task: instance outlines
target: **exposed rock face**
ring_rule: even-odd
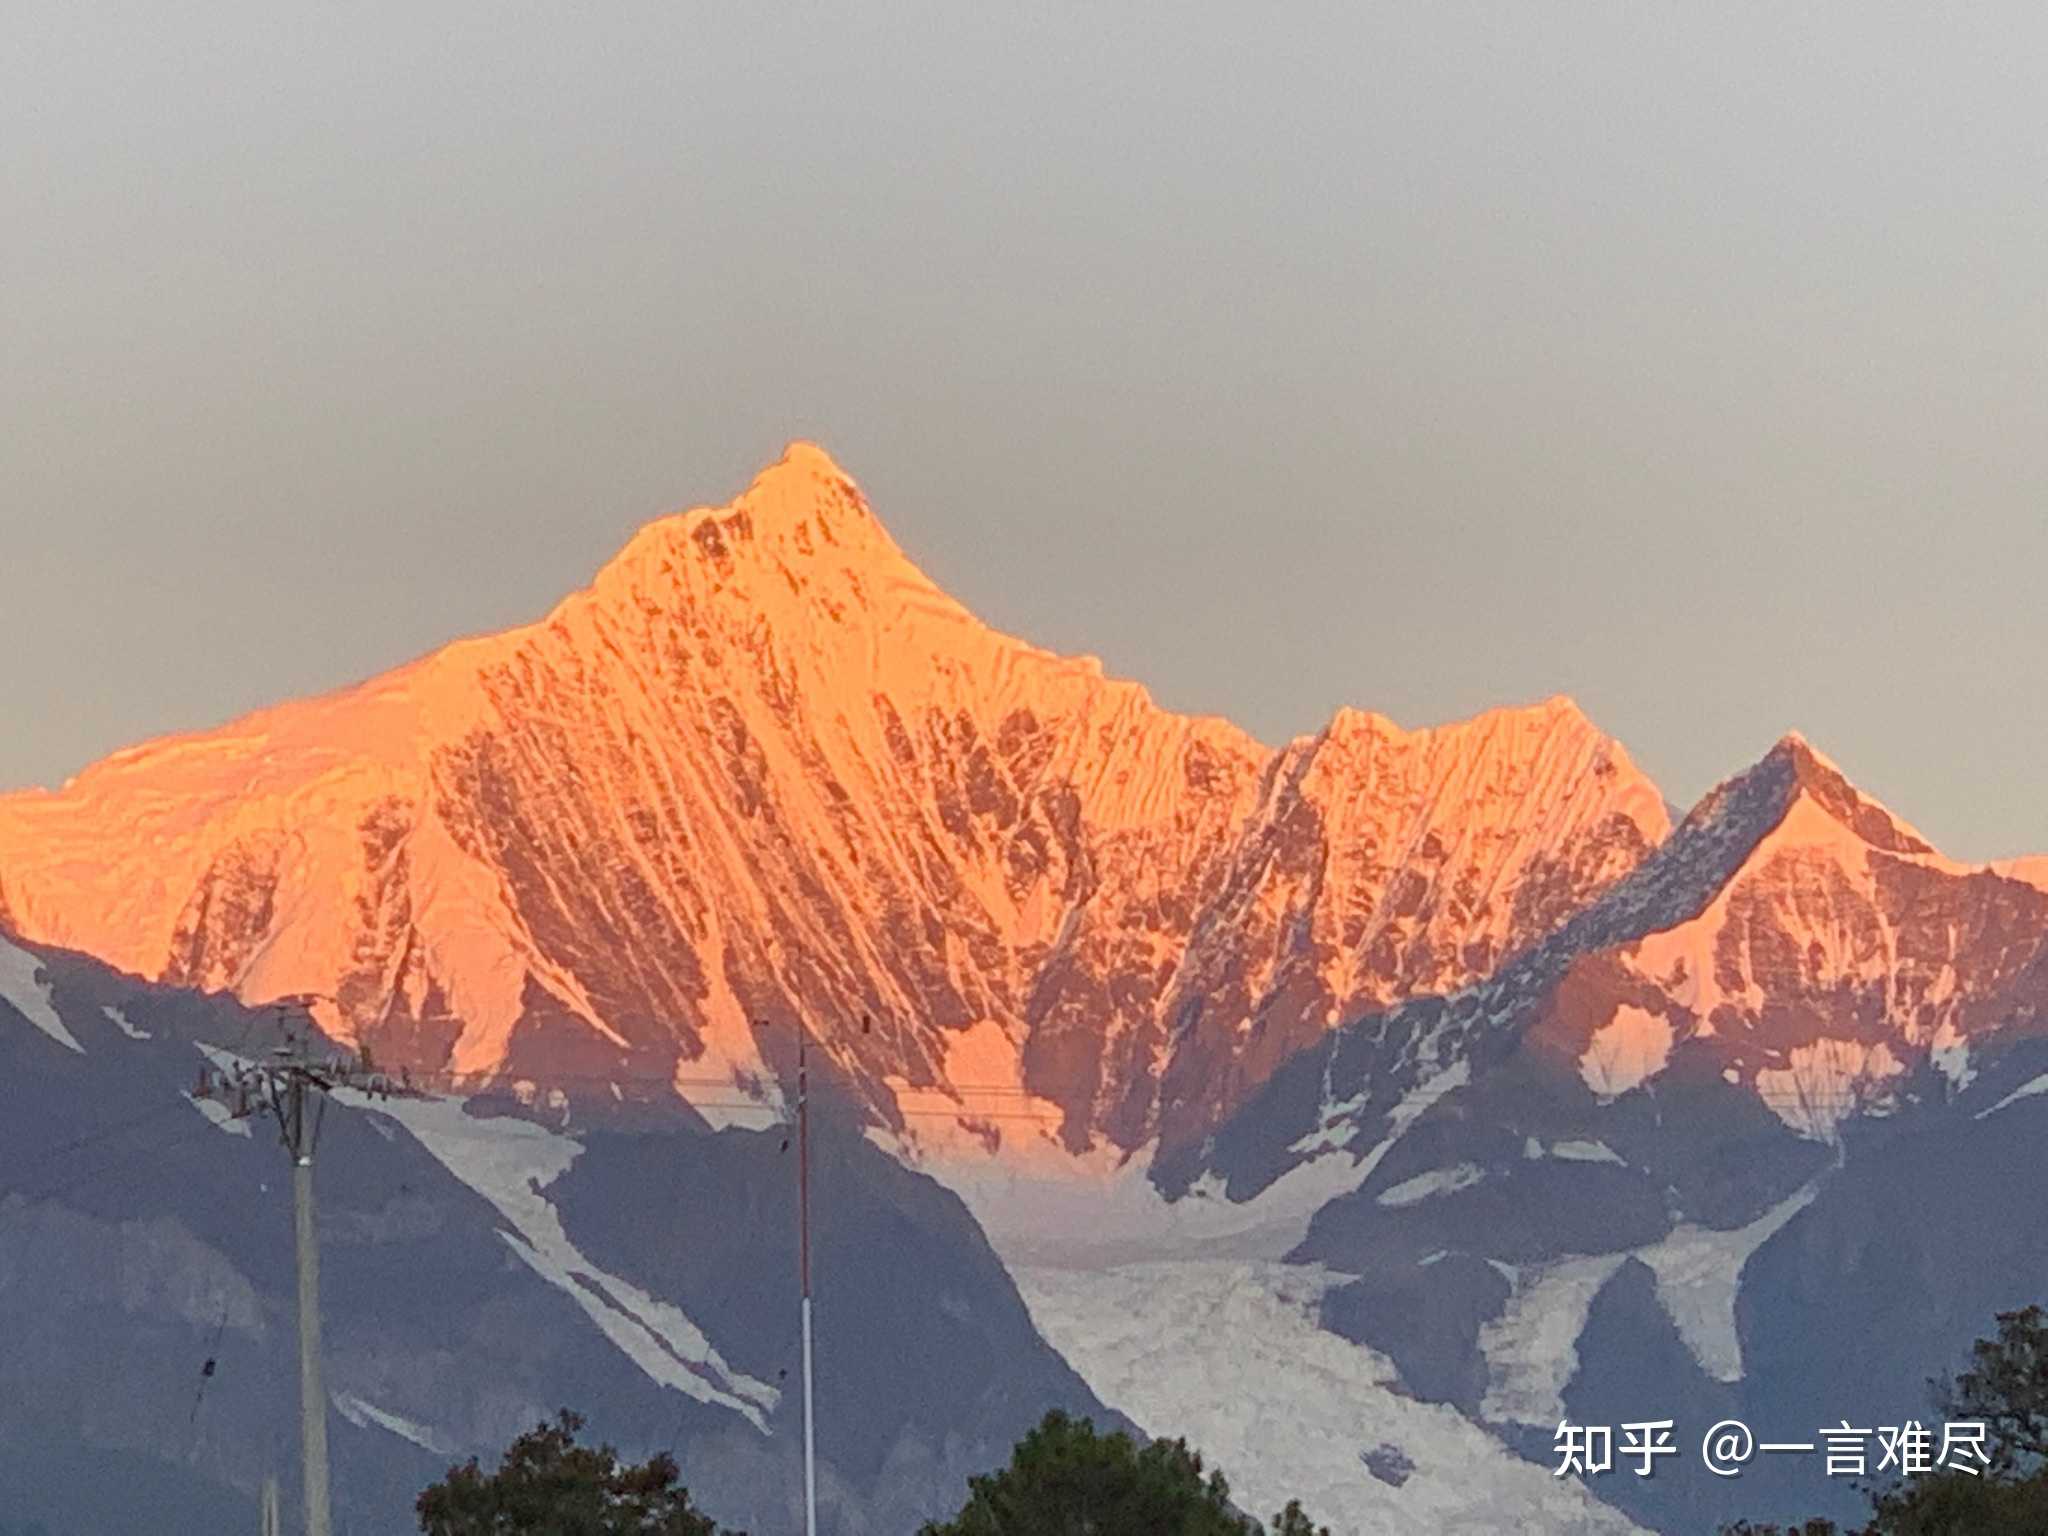
[[[551,1080],[576,1091],[677,1089],[707,1102],[776,1091],[799,1014],[876,1117],[913,1133],[1058,1140],[1070,1149],[1190,1143],[1285,1059],[1348,1015],[1480,980],[1635,867],[1669,830],[1662,798],[1621,751],[1563,699],[1412,734],[1355,711],[1276,753],[1224,722],[1161,711],[1138,686],[991,631],[936,589],[890,540],[851,481],[818,449],[798,444],[734,503],[659,520],[541,624],[450,648],[360,687],[118,754],[61,789],[0,798],[0,856],[11,923],[24,937],[89,950],[140,974],[255,999],[317,991],[328,1027],[418,1069]]]

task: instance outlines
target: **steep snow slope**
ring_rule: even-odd
[[[1663,801],[1623,753],[1563,699],[1418,733],[1348,710],[1320,734],[1274,753],[1222,721],[1173,716],[1087,658],[1060,658],[989,630],[941,592],[893,544],[852,482],[818,448],[797,444],[732,504],[660,519],[538,625],[460,644],[358,687],[117,754],[59,790],[0,798],[0,910],[22,936],[91,951],[142,974],[255,999],[317,991],[329,1029],[421,1070],[548,1081],[573,1096],[681,1091],[710,1105],[777,1094],[800,1013],[869,1113],[911,1138],[995,1145],[1046,1129],[1068,1150],[1191,1142],[1278,1064],[1348,1014],[1482,978],[1636,864],[1667,832]]]

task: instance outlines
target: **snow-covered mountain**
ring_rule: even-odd
[[[2048,1230],[2034,1201],[2009,1196],[2034,1181],[2048,1128],[2048,894],[2011,866],[1972,868],[1949,862],[1795,735],[1707,797],[1634,873],[1484,983],[1357,1019],[1293,1060],[1168,1177],[1169,1187],[1220,1190],[1249,1205],[1334,1163],[1355,1179],[1317,1207],[1287,1261],[1348,1277],[1322,1295],[1324,1325],[1397,1363],[1401,1384],[1426,1400],[1452,1404],[1540,1458],[1562,1417],[1601,1424],[1676,1416],[1698,1429],[1732,1414],[1794,1441],[1842,1418],[1926,1416],[1925,1379],[1956,1362],[1993,1313],[2048,1294]],[[1786,1463],[1734,1484],[1702,1475],[1612,1480],[1600,1489],[1661,1530],[1708,1529],[1744,1514],[1855,1510],[1853,1496]]]
[[[1793,735],[1673,824],[1659,791],[1564,698],[1420,732],[1347,709],[1316,735],[1270,750],[1224,722],[1164,712],[1139,687],[989,630],[923,577],[824,453],[797,444],[733,503],[660,520],[538,625],[453,646],[360,687],[118,754],[57,791],[0,796],[0,1077],[23,1156],[59,1143],[96,1095],[193,1114],[169,1085],[248,1016],[233,1003],[321,992],[323,1025],[446,1094],[344,1117],[370,1167],[338,1200],[375,1318],[345,1325],[350,1425],[480,1449],[550,1392],[685,1443],[693,1478],[763,1529],[784,1516],[736,1491],[786,1480],[786,1302],[733,1279],[787,1269],[774,1157],[802,1021],[846,1196],[834,1292],[850,1358],[902,1397],[844,1451],[834,1533],[904,1524],[1045,1405],[1086,1400],[1207,1448],[1256,1510],[1299,1494],[1340,1532],[1692,1530],[1850,1497],[1785,1463],[1732,1482],[1682,1470],[1582,1487],[1548,1473],[1556,1421],[1743,1417],[1772,1435],[1927,1411],[1922,1388],[2000,1308],[2048,1297],[2048,1215],[2000,1190],[2036,1178],[2048,1117],[2048,860],[1957,865]],[[243,1279],[274,1328],[288,1291],[234,1224],[193,1197],[240,1145],[203,1121],[206,1166],[171,1163],[111,1205],[15,1198],[0,1216],[56,1233],[0,1279],[0,1304],[48,1324],[50,1276],[175,1273],[195,1241],[212,1254],[164,1323],[150,1286],[101,1295],[52,1325],[178,1349]],[[76,1393],[56,1417],[115,1449],[173,1442]],[[247,1489],[251,1466],[201,1458],[206,1475]],[[50,945],[88,951],[156,984],[130,982]],[[415,1273],[447,1274],[412,1315]],[[25,1362],[61,1398],[57,1358]],[[403,1363],[441,1361],[439,1394]],[[434,1187],[428,1215],[391,1193]]]
[[[797,444],[731,505],[658,520],[540,624],[458,644],[360,687],[116,754],[61,789],[0,797],[0,918],[26,938],[87,951],[141,975],[257,999],[331,993],[322,1023],[394,1063],[585,1091],[774,1098],[792,1035],[751,1026],[803,1017],[875,1119],[928,1142],[1056,1139],[1069,1150],[1190,1143],[1283,1060],[1350,1014],[1480,979],[1629,870],[1667,833],[1663,799],[1623,752],[1562,698],[1421,732],[1347,709],[1318,735],[1270,751],[1224,721],[1174,716],[1088,658],[1060,658],[990,630],[936,588],[892,542],[853,483],[821,450]]]

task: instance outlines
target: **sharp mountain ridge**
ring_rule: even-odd
[[[135,974],[255,1000],[315,992],[328,1030],[423,1072],[556,1084],[565,1093],[775,1100],[789,1064],[790,1021],[801,1015],[870,1116],[922,1144],[1126,1152],[1195,1140],[1278,1065],[1347,1016],[1482,979],[1636,867],[1669,831],[1663,798],[1623,751],[1562,697],[1425,731],[1346,709],[1319,734],[1270,749],[1225,721],[1172,714],[1089,658],[1058,657],[985,626],[931,583],[890,538],[851,479],[818,447],[796,443],[733,502],[661,518],[538,624],[460,643],[360,686],[118,753],[56,790],[0,796],[0,902],[19,936],[94,953]]]

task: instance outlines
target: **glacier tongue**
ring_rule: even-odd
[[[1451,1407],[1421,1403],[1400,1390],[1392,1362],[1319,1327],[1315,1315],[1321,1293],[1334,1279],[1318,1270],[1272,1263],[1183,1259],[1096,1269],[1022,1268],[1015,1275],[1036,1325],[1100,1395],[1151,1434],[1185,1439],[1231,1479],[1234,1501],[1263,1518],[1298,1496],[1313,1516],[1355,1536],[1406,1536],[1421,1531],[1493,1536],[1510,1530],[1621,1536],[1639,1528],[1583,1490],[1518,1457]]]

